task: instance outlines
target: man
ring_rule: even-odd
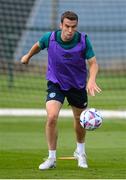
[[[21,62],[27,64],[32,56],[37,53],[42,49],[48,48],[48,64],[46,77],[48,81],[47,83],[48,89],[47,88],[48,93],[46,103],[47,118],[46,127],[46,134],[48,146],[49,154],[48,159],[39,166],[39,169],[42,170],[56,167],[56,158],[57,136],[57,128],[56,126],[59,113],[65,98],[66,97],[69,104],[72,108],[74,119],[74,126],[76,135],[77,147],[74,153],[74,157],[78,160],[78,166],[82,168],[86,168],[88,167],[86,159],[85,146],[85,139],[86,131],[81,126],[79,120],[80,115],[83,110],[86,109],[88,102],[87,97],[87,93],[92,96],[95,96],[95,92],[100,92],[101,90],[96,83],[96,77],[98,70],[98,65],[90,42],[88,36],[84,33],[77,32],[78,18],[77,14],[68,10],[67,12],[63,13],[61,17],[60,30],[53,32],[49,32],[44,35],[37,43],[35,43],[28,53],[22,57]],[[88,83],[87,78],[86,59],[88,63],[89,68]]]

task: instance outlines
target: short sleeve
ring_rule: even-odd
[[[95,56],[95,54],[91,43],[88,36],[86,34],[86,51],[85,56],[87,60]]]
[[[42,50],[46,48],[48,48],[49,44],[49,40],[50,38],[51,32],[48,32],[46,33],[40,38],[38,42],[40,49],[42,49]]]

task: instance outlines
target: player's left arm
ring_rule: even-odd
[[[96,84],[96,78],[98,71],[98,66],[95,55],[94,57],[93,57],[89,59],[88,59],[87,63],[88,61],[89,69],[89,76],[86,89],[87,89],[88,94],[92,96],[95,96],[96,91],[98,93],[102,92],[101,91],[100,87]]]
[[[96,83],[96,78],[98,71],[98,66],[94,51],[92,45],[88,36],[87,34],[86,39],[86,54],[85,54],[89,67],[89,76],[87,84],[87,91],[89,95],[94,96],[95,96],[95,94],[96,92],[100,93],[101,91],[101,90]]]

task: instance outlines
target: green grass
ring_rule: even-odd
[[[44,131],[45,122],[45,118],[35,117],[0,117],[0,179],[18,179],[16,178],[23,179],[27,178],[32,179],[80,179],[78,178],[85,179],[126,179],[126,142],[125,144],[126,136],[126,121],[121,119],[109,120],[104,120],[102,127],[96,130],[91,132],[87,132],[86,144],[86,148],[88,159],[89,169],[81,169],[77,167],[77,162],[74,160],[57,160],[57,168],[52,170],[40,171],[38,169],[38,165],[42,162],[43,158],[47,156],[47,148]],[[73,123],[71,118],[60,118],[58,122],[59,134],[57,154],[58,157],[63,156],[71,156],[75,148],[75,137],[73,129]]]
[[[46,83],[45,78],[43,75],[41,78],[41,76],[25,74],[22,73],[22,75],[17,74],[16,76],[15,74],[14,80],[13,87],[9,88],[8,85],[8,80],[7,76],[4,76],[0,75],[0,107],[5,108],[43,108],[45,107],[46,89]],[[102,92],[94,97],[89,97],[89,105],[90,107],[94,107],[100,109],[125,109],[126,105],[126,89],[125,76],[123,75],[120,76],[116,75],[112,76],[103,74],[105,75],[98,76],[97,82],[102,89]],[[68,108],[68,104],[65,100],[64,108]]]

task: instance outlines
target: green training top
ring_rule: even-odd
[[[79,37],[79,33],[77,32],[75,32],[75,34],[71,41],[66,42],[62,41],[61,36],[61,30],[57,30],[59,31],[56,31],[56,39],[58,43],[59,43],[62,48],[67,49],[73,48],[78,42]],[[50,38],[51,32],[48,32],[46,33],[40,38],[38,42],[39,42],[39,46],[41,50],[42,48],[42,50],[46,48],[48,48],[49,44],[49,40]],[[88,36],[86,34],[86,47],[85,58],[88,59],[89,59],[95,56],[95,54],[93,50],[93,48],[90,41]]]

